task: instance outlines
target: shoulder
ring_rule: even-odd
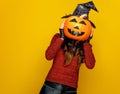
[[[53,35],[53,39],[55,36],[56,38],[60,38],[60,34],[58,33],[57,33]]]

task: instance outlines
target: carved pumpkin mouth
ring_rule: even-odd
[[[68,32],[73,35],[77,36],[81,36],[86,32],[81,32],[71,31],[71,29],[68,29]]]

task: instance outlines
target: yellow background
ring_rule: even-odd
[[[38,94],[40,89],[49,70],[52,64],[51,61],[46,61],[44,53],[49,44],[52,37],[56,32],[59,32],[59,27],[63,20],[61,17],[67,14],[71,14],[79,3],[83,3],[89,0],[0,0],[0,94]],[[80,70],[78,94],[120,94],[120,49],[120,23],[119,25],[120,17],[120,0],[94,0],[94,2],[100,13],[97,13],[91,10],[90,15],[90,19],[95,23],[97,27],[94,32],[94,36],[91,42],[93,46],[93,51],[95,55],[96,59],[96,67],[92,70],[87,69],[83,63]]]

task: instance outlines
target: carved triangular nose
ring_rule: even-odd
[[[79,26],[76,26],[73,28],[78,29],[79,29]]]

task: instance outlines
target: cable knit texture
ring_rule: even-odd
[[[67,66],[66,67],[64,63],[65,59],[65,54],[63,50],[62,51],[61,46],[63,42],[64,41],[60,38],[59,34],[55,34],[53,37],[49,46],[45,53],[46,59],[51,60],[53,59],[53,63],[51,68],[46,78],[47,81],[55,82],[58,83],[69,86],[75,88],[77,88],[78,78],[79,71],[78,64],[78,58],[77,56],[73,56],[73,57],[70,64]],[[85,57],[85,62],[86,66],[90,69],[94,67],[95,61],[94,56],[92,52],[91,45],[88,43],[83,45],[86,47],[84,47]]]
[[[84,49],[85,61],[85,65],[86,63],[87,68],[92,69],[94,67],[95,63],[95,59],[94,55],[92,51],[92,45],[89,43],[84,43],[83,47]]]

